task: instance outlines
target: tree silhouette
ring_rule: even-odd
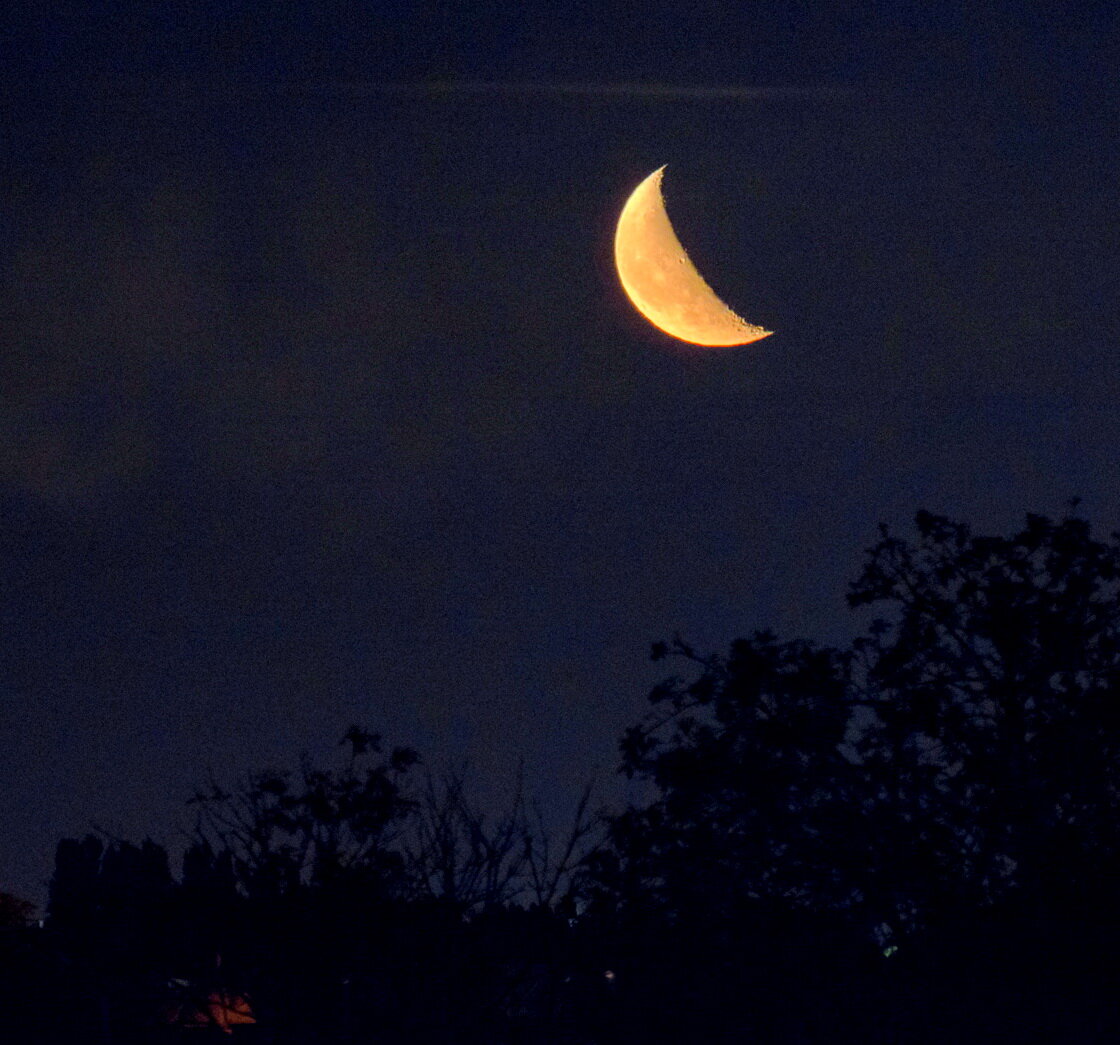
[[[1120,834],[1120,543],[1094,541],[1087,523],[1071,514],[1056,522],[1032,514],[1021,532],[1009,538],[974,536],[966,525],[924,512],[917,515],[918,540],[910,544],[883,531],[848,599],[853,606],[885,606],[893,611],[856,644],[861,699],[875,714],[859,741],[860,758],[878,789],[878,816],[908,825],[891,833],[896,846],[908,838],[912,870],[884,863],[884,877],[911,884],[927,904],[942,905],[950,892],[968,907],[1029,895],[1033,902],[1093,890],[1116,870]]]
[[[187,911],[198,905],[198,914],[182,931],[228,956],[261,1021],[295,1040],[353,1036],[360,1027],[377,1026],[382,1040],[492,1040],[512,1023],[532,1021],[512,1000],[532,982],[534,998],[563,981],[562,947],[555,940],[570,928],[559,907],[574,908],[581,863],[598,840],[602,821],[589,811],[590,789],[580,799],[568,834],[552,840],[534,803],[526,798],[520,777],[505,808],[483,810],[470,796],[466,771],[413,773],[419,756],[403,747],[384,754],[378,735],[353,727],[342,740],[348,756],[341,768],[322,768],[304,758],[298,771],[254,772],[230,789],[214,780],[190,802],[196,813],[195,843],[185,855],[181,896]]]
[[[847,650],[780,641],[766,631],[733,643],[727,656],[698,654],[682,640],[655,645],[654,659],[672,658],[692,669],[654,688],[651,714],[622,737],[622,770],[653,785],[654,798],[613,818],[610,850],[596,858],[596,910],[621,942],[652,932],[678,955],[671,976],[633,950],[633,973],[650,986],[641,1003],[656,1005],[662,1028],[672,1022],[671,981],[691,1000],[678,1026],[704,1018],[711,1035],[743,1030],[728,1012],[727,982],[761,985],[751,1028],[767,1035],[767,1005],[793,980],[848,986],[820,988],[814,1005],[840,1012],[846,997],[877,998],[880,1021],[892,1011],[913,1041],[925,1034],[884,984],[918,993],[940,990],[955,999],[943,1014],[957,1034],[1009,998],[1060,1037],[1054,999],[1080,997],[1086,1013],[1100,1014],[1085,989],[1115,973],[1120,907],[1115,888],[1120,856],[1120,538],[1098,541],[1072,511],[1057,522],[1033,514],[1013,537],[975,536],[967,526],[927,512],[917,514],[915,540],[899,539],[884,528],[849,593],[849,603],[881,612]]]
[[[654,903],[672,920],[725,918],[752,901],[773,901],[793,907],[834,907],[848,902],[853,883],[834,867],[835,839],[854,814],[849,799],[860,778],[842,749],[850,713],[845,655],[801,642],[779,643],[770,632],[735,642],[728,656],[700,656],[683,641],[654,646],[654,660],[673,656],[699,669],[691,681],[675,675],[656,687],[650,698],[657,712],[622,738],[623,771],[652,781],[660,795],[645,808],[628,810],[613,822],[617,874],[627,876],[629,890],[643,903]]]
[[[390,846],[415,806],[402,790],[403,781],[420,756],[410,748],[397,747],[381,758],[381,737],[353,726],[340,743],[350,750],[344,765],[337,769],[317,767],[304,757],[299,772],[268,770],[252,773],[229,791],[214,780],[190,800],[196,809],[195,841],[207,851],[227,854],[238,887],[249,897],[273,898],[294,893],[303,885],[324,887],[347,882],[388,895],[400,887],[403,870],[401,855]]]
[[[466,769],[425,774],[407,829],[402,833],[401,848],[415,895],[449,903],[466,916],[496,906],[528,903],[550,907],[578,893],[582,866],[603,839],[603,819],[589,808],[593,789],[589,784],[578,799],[567,833],[558,842],[547,828],[539,804],[525,796],[523,773],[519,768],[512,795],[504,807],[489,815],[468,796]]]
[[[52,1029],[67,1040],[147,1040],[137,1001],[177,983],[183,999],[248,998],[258,1022],[233,1033],[273,1041],[426,1041],[600,1045],[755,1040],[897,1042],[1114,1041],[1120,1030],[1108,1004],[1120,961],[1120,577],[1120,536],[1101,542],[1072,511],[1057,521],[1031,515],[1012,537],[977,536],[964,524],[922,511],[910,540],[882,529],[847,597],[853,608],[879,614],[848,647],[832,648],[759,631],[720,654],[701,654],[681,639],[654,645],[653,658],[679,669],[651,692],[651,713],[621,738],[622,771],[649,786],[650,798],[606,817],[592,813],[586,790],[565,835],[553,838],[519,780],[504,808],[486,810],[470,796],[466,771],[430,772],[408,748],[383,750],[379,736],[354,727],[343,737],[341,765],[254,773],[230,788],[214,781],[191,802],[197,825],[177,882],[159,846],[89,838],[60,842],[45,931],[24,924],[20,907],[0,927],[1,998],[26,1036]]]

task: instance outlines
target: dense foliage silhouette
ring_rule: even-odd
[[[682,639],[654,645],[653,657],[678,669],[651,693],[651,713],[621,738],[622,772],[647,784],[648,801],[596,815],[585,792],[564,836],[551,836],[518,778],[505,809],[483,812],[471,797],[467,771],[431,772],[409,748],[383,750],[379,736],[355,727],[343,739],[341,764],[256,773],[235,784],[212,781],[193,798],[194,829],[177,878],[160,846],[90,837],[60,841],[45,928],[12,897],[0,904],[0,1001],[8,1026],[28,1040],[156,1041],[212,1035],[278,1042],[519,1042],[606,1045],[640,1042],[1106,1042],[1120,1032],[1110,1001],[1120,932],[1120,538],[1098,541],[1073,507],[1061,520],[1032,516],[1013,537],[975,536],[966,525],[922,511],[910,540],[882,530],[847,598],[868,620],[863,634],[843,649],[757,632],[721,654],[699,653]],[[218,1012],[250,1006],[255,1023],[184,1028],[182,1013]]]
[[[912,542],[882,531],[849,595],[850,605],[880,610],[862,637],[843,650],[778,640],[766,631],[734,643],[726,656],[698,654],[682,640],[654,646],[654,659],[670,658],[691,668],[654,689],[652,715],[622,738],[623,769],[654,784],[656,798],[613,819],[611,849],[596,856],[601,906],[660,920],[670,932],[701,935],[700,951],[724,940],[712,985],[727,983],[730,969],[772,998],[790,969],[781,957],[796,938],[800,967],[867,1000],[893,980],[903,993],[886,992],[859,1033],[876,1038],[894,1020],[914,1041],[957,1013],[954,1034],[979,1034],[980,1017],[1019,1006],[1046,1040],[1067,1040],[1060,1021],[1083,1017],[1082,1035],[1104,1034],[1103,985],[1116,970],[1120,692],[1120,543],[1098,541],[1072,512],[1058,522],[1030,515],[1024,529],[1010,538],[974,536],[966,525],[921,511]],[[939,997],[942,1011],[921,1020],[891,1008],[901,999]],[[734,1008],[713,995],[703,1005],[723,1031],[739,1025]]]

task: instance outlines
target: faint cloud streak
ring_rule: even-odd
[[[428,81],[413,83],[349,83],[345,82],[273,87],[274,93],[364,97],[387,95],[432,96],[451,95],[508,96],[513,97],[526,95],[642,98],[672,100],[753,101],[800,99],[829,100],[851,97],[854,91],[841,85],[778,86],[696,86],[659,83],[593,83],[454,81]]]

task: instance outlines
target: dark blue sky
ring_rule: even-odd
[[[211,4],[145,18],[126,5],[73,4],[18,17],[3,74],[5,200],[0,237],[0,888],[41,900],[57,838],[90,828],[172,842],[184,799],[202,778],[329,752],[353,720],[417,746],[430,762],[470,757],[483,791],[509,779],[520,758],[550,808],[562,809],[592,772],[615,799],[616,740],[663,671],[646,660],[650,642],[679,631],[706,650],[756,628],[837,641],[853,629],[842,598],[881,519],[903,527],[920,506],[1007,531],[1029,510],[1055,513],[1075,493],[1101,530],[1118,527],[1117,108],[1114,16],[1003,7],[945,17],[925,4],[846,13],[837,5],[597,4],[286,6],[278,16]],[[610,266],[614,219],[632,186],[664,162],[669,212],[700,269],[733,309],[778,333],[742,350],[692,350],[666,340],[630,310]],[[658,92],[473,91],[475,82],[651,86]],[[705,85],[796,89],[720,100],[687,93]],[[439,91],[377,88],[438,82]]]

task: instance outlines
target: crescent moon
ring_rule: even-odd
[[[674,338],[701,346],[729,346],[749,344],[773,333],[743,319],[724,304],[698,272],[675,234],[666,210],[661,190],[663,166],[646,177],[631,194],[620,214],[615,237],[615,261],[621,283],[632,304],[649,322]]]

